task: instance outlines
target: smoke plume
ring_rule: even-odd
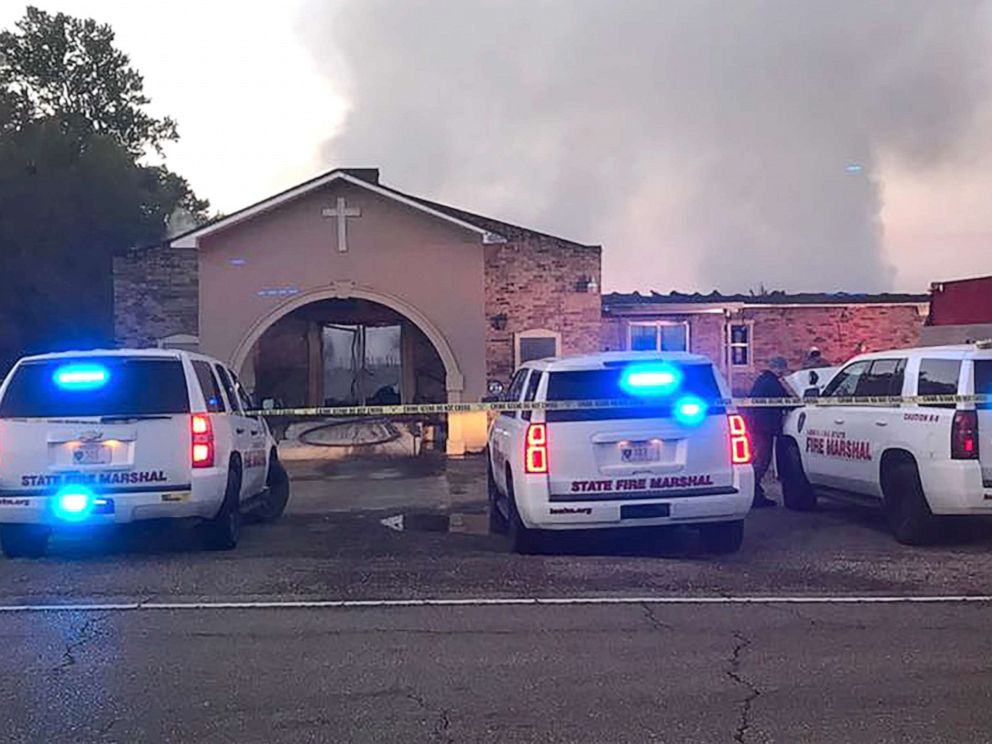
[[[984,2],[915,0],[894,2],[665,0],[358,0],[333,4],[312,0],[299,29],[322,71],[340,86],[352,104],[343,132],[325,143],[322,154],[328,165],[379,165],[388,184],[584,242],[604,244],[607,289],[691,287],[732,291],[754,288],[881,290],[890,288],[894,271],[882,248],[882,162],[890,160],[924,170],[958,156],[989,91],[990,7]]]

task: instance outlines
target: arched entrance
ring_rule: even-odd
[[[323,325],[340,326],[340,332],[331,331],[326,337],[332,344],[337,339],[339,348],[345,338],[355,339],[356,353],[361,345],[366,353],[356,366],[360,367],[368,351],[380,349],[398,334],[394,331],[374,331],[370,347],[368,328],[399,327],[400,356],[405,355],[405,381],[399,392],[403,402],[413,402],[426,396],[437,397],[437,391],[426,380],[419,387],[414,376],[419,366],[429,371],[432,366],[431,351],[443,368],[443,398],[424,402],[460,402],[465,379],[448,342],[433,322],[413,306],[397,297],[345,282],[338,285],[293,296],[258,319],[251,325],[232,355],[232,366],[243,374],[245,379],[254,383],[257,364],[267,344],[262,337],[278,335],[275,327],[285,318],[290,325],[307,323],[307,405],[322,405],[324,382],[316,378],[323,373],[324,360],[321,348],[325,339]],[[368,385],[364,384],[359,393],[368,397]],[[331,353],[331,362],[341,356],[336,352]]]

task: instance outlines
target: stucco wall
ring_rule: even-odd
[[[463,398],[479,398],[485,387],[485,336],[483,246],[479,235],[350,184],[339,182],[200,241],[200,333],[202,351],[231,361],[247,333],[258,330],[302,299],[324,295],[349,296],[351,288],[373,290],[419,309],[447,340],[464,376]],[[361,217],[348,219],[348,253],[338,252],[336,220],[322,217],[321,209],[334,205],[339,196],[346,198],[348,207],[361,208]]]

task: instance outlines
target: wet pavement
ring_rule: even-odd
[[[986,526],[961,529],[942,545],[920,549],[895,544],[875,511],[827,502],[813,514],[764,509],[748,516],[744,548],[734,557],[706,556],[691,530],[565,535],[549,543],[547,555],[512,556],[501,537],[484,534],[485,482],[482,460],[416,459],[294,463],[291,509],[274,525],[248,525],[236,551],[203,553],[187,528],[147,528],[57,539],[48,558],[0,562],[0,606],[97,603],[93,610],[0,613],[0,723],[9,742],[184,742],[463,741],[992,742],[992,603],[876,604],[865,603],[653,604],[630,600],[739,597],[854,598],[992,594],[992,535]],[[404,514],[443,514],[455,531],[391,530],[382,520]],[[376,602],[372,607],[300,607],[293,603],[340,599]],[[427,607],[389,605],[390,600],[444,598],[466,603]],[[555,606],[500,605],[500,599],[560,598]],[[144,602],[143,609],[114,610],[106,604]],[[575,604],[586,598],[615,599],[615,605]]]

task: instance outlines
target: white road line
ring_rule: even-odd
[[[168,602],[142,601],[111,603],[42,604],[0,605],[0,613],[63,612],[206,611],[229,610],[292,610],[443,607],[538,606],[583,605],[704,605],[827,604],[925,604],[992,603],[992,595],[939,595],[933,596],[718,596],[689,597],[667,596],[627,597],[563,597],[394,599],[366,600],[301,600]]]

